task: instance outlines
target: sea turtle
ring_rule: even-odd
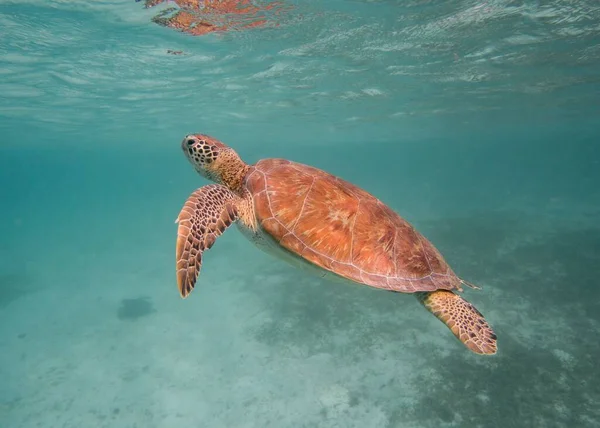
[[[184,153],[199,174],[216,183],[203,186],[191,193],[177,219],[176,264],[177,282],[181,297],[186,298],[194,288],[202,263],[203,252],[211,247],[226,228],[235,222],[244,235],[261,249],[300,267],[311,268],[322,276],[396,292],[411,293],[434,315],[445,324],[466,347],[477,354],[495,354],[497,349],[496,335],[478,309],[454,292],[463,290],[461,285],[477,288],[457,276],[434,246],[411,225],[373,195],[346,181],[317,168],[283,159],[263,159],[252,165],[246,164],[233,149],[209,135],[189,134],[180,143]]]

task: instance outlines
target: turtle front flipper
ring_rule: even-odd
[[[460,341],[468,348],[475,353],[490,355],[495,354],[497,350],[497,337],[488,323],[480,312],[470,303],[451,291],[443,290],[439,290],[431,292],[423,292],[415,293],[420,302],[434,315],[445,324]]]
[[[226,228],[238,219],[237,201],[241,199],[224,185],[211,184],[200,188],[193,192],[187,200],[176,221],[178,225],[178,233],[176,245],[176,258],[177,282],[180,293],[183,298],[187,297],[193,289],[197,280],[202,263],[202,255],[204,250],[211,248],[218,236],[222,234]]]

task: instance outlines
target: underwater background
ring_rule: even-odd
[[[133,1],[3,0],[0,11],[0,427],[595,427],[600,426],[600,147],[600,3],[594,0],[382,1],[285,1],[285,11],[268,17],[268,25],[196,36],[152,22],[159,11],[180,6],[173,1],[150,8]],[[283,157],[322,168],[369,190],[418,228],[444,255],[458,275],[483,287],[480,291],[466,289],[465,295],[487,318],[498,334],[498,354],[489,358],[472,354],[410,296],[328,282],[301,272],[257,250],[233,227],[206,254],[198,285],[187,300],[180,299],[175,280],[175,220],[189,193],[208,182],[196,173],[184,157],[178,144],[187,133],[206,133],[232,146],[249,164],[266,157]]]

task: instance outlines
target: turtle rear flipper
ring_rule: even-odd
[[[460,341],[468,348],[475,353],[490,355],[495,354],[497,350],[497,338],[494,332],[481,313],[470,303],[453,292],[445,290],[439,290],[432,292],[415,293],[420,302],[434,315],[445,324]]]
[[[203,251],[212,247],[216,240],[225,230],[229,226],[238,219],[237,200],[241,199],[224,185],[211,184],[198,189],[189,196],[176,221],[178,225],[178,233],[176,245],[176,258],[177,282],[180,293],[183,298],[187,297],[194,288],[202,263],[202,257]]]

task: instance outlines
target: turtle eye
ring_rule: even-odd
[[[188,147],[191,147],[195,142],[196,141],[192,139],[188,139],[186,143],[187,143]]]

